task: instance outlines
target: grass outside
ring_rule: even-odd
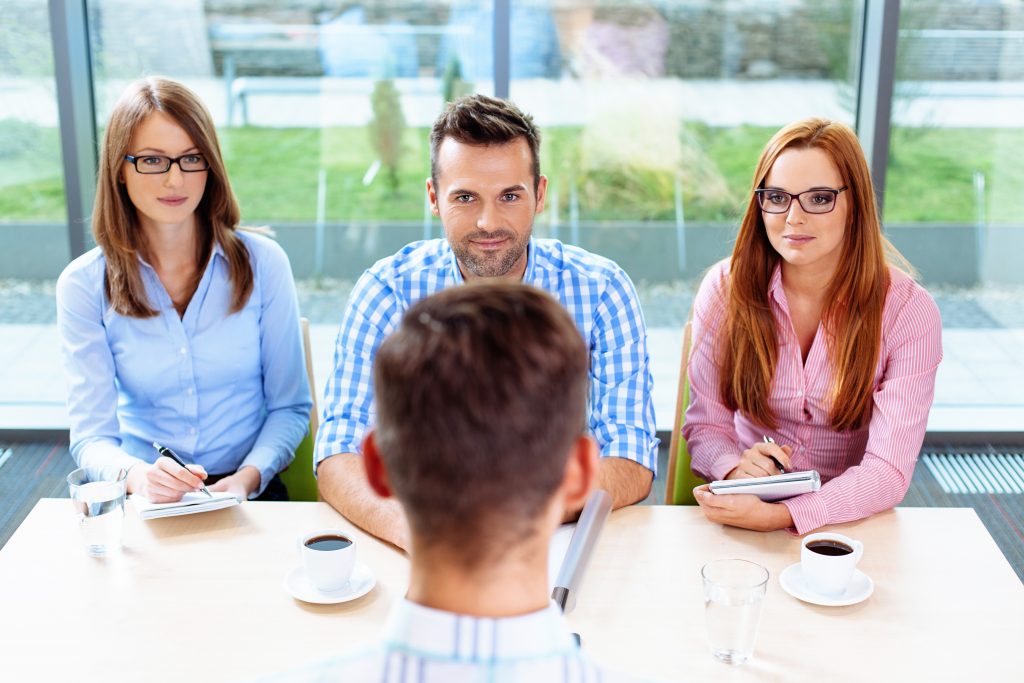
[[[383,169],[368,185],[363,182],[374,155],[364,128],[284,129],[242,127],[222,130],[221,141],[231,179],[247,223],[303,222],[316,220],[319,175],[322,168],[326,187],[324,217],[327,222],[421,220],[424,210],[424,180],[430,170],[426,129],[406,129],[403,139],[404,157],[398,172],[399,188],[393,193],[383,183]],[[735,221],[743,209],[757,155],[775,129],[746,126],[728,129],[689,124],[683,126],[671,156],[680,159],[677,172],[608,161],[608,155],[594,154],[585,132],[578,128],[547,128],[542,151],[542,169],[550,177],[549,208],[557,206],[559,220],[565,224],[574,198],[581,220],[674,220],[677,177],[682,189],[687,221]],[[960,129],[894,129],[892,136],[884,216],[888,223],[940,222],[973,224],[977,217],[975,172],[985,175],[987,220],[992,223],[1019,223],[1024,215],[1024,157],[1013,152],[1024,148],[1024,130]],[[19,132],[15,145],[9,136],[0,136],[0,222],[65,220],[58,133],[54,128]]]

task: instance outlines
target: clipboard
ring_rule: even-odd
[[[789,498],[806,493],[818,491],[821,485],[819,473],[813,470],[808,471],[793,472],[765,477],[712,481],[709,486],[710,491],[717,495],[740,494],[750,494],[757,495],[762,501],[771,502]]]

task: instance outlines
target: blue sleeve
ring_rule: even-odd
[[[589,426],[601,449],[601,457],[619,457],[635,461],[656,473],[658,443],[652,397],[653,380],[650,371],[646,327],[637,296],[629,277],[619,269],[606,285],[596,311],[591,343],[591,385]]]
[[[371,272],[366,272],[359,280],[353,290],[337,337],[334,358],[334,368],[325,388],[323,413],[317,437],[315,467],[327,457],[343,453],[360,453],[362,440],[375,415],[372,372],[375,354],[384,338],[396,328],[403,311],[393,289]]]
[[[296,292],[289,261],[284,251],[273,241],[265,240],[266,246],[258,251],[252,260],[254,270],[259,269],[254,283],[261,288],[260,351],[267,416],[252,449],[239,466],[255,466],[261,473],[261,485],[250,497],[259,496],[271,479],[292,461],[295,449],[308,431],[312,402],[305,364]]]
[[[56,289],[57,325],[60,340],[62,361],[67,385],[67,405],[69,417],[71,454],[78,466],[87,468],[91,479],[115,479],[120,468],[128,469],[141,461],[121,450],[120,427],[117,415],[118,393],[115,381],[116,369],[113,356],[107,339],[103,316],[104,303],[101,293],[103,273],[102,262],[83,267],[76,262],[67,267],[58,280]]]

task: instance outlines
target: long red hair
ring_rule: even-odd
[[[827,153],[838,170],[847,191],[848,208],[841,259],[828,287],[822,323],[834,378],[831,394],[830,423],[835,431],[858,429],[869,419],[872,403],[873,378],[880,350],[883,308],[890,280],[888,266],[891,261],[907,267],[907,263],[882,234],[870,172],[855,134],[847,125],[818,118],[810,118],[788,125],[776,133],[763,150],[753,178],[752,189],[761,188],[775,161],[785,149],[817,148]],[[769,403],[770,389],[778,357],[776,324],[769,302],[769,283],[781,257],[770,244],[759,205],[752,191],[731,258],[726,316],[720,350],[720,393],[723,401],[731,410],[739,410],[764,427],[777,428],[777,418]]]

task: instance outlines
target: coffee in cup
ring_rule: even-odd
[[[823,532],[809,535],[803,540],[801,552],[801,570],[804,580],[810,588],[821,595],[834,596],[842,594],[850,583],[854,571],[863,553],[863,544],[844,535],[831,532]]]
[[[356,545],[349,535],[342,531],[330,529],[304,535],[300,540],[300,553],[304,569],[309,580],[321,592],[331,592],[341,589],[349,582],[354,568],[356,556]]]

